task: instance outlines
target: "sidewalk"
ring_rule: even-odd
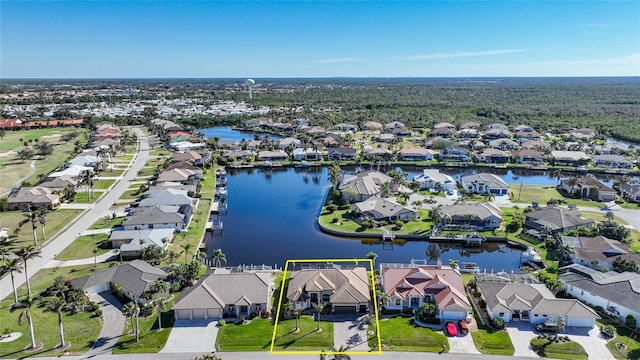
[[[94,264],[95,262],[100,263],[106,262],[112,258],[117,258],[118,254],[117,250],[110,250],[94,259],[94,257],[82,259],[78,259],[70,260],[65,261],[52,259],[43,266],[43,268],[54,268],[74,266]]]

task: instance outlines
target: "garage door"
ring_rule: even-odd
[[[567,326],[587,327],[591,328],[594,324],[594,320],[589,318],[573,318],[571,317],[567,319]]]
[[[355,311],[355,307],[353,306],[336,306],[333,308],[333,312],[336,314],[343,314],[354,313]]]
[[[220,309],[209,309],[204,311],[207,311],[207,318],[210,319],[220,319],[222,310]]]
[[[175,312],[176,320],[188,320],[190,319],[191,311],[192,310],[176,310]]]
[[[89,295],[91,295],[99,293],[108,290],[107,284],[105,283],[101,284],[99,284],[86,289],[85,292]]]
[[[204,319],[205,311],[206,310],[200,309],[195,309],[197,310],[193,310],[193,319]]]

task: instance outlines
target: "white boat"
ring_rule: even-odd
[[[478,273],[482,270],[478,267],[476,263],[468,262],[462,262],[459,267],[459,271],[462,273]]]
[[[523,252],[523,257],[525,257],[531,261],[534,262],[541,262],[542,260],[540,255],[536,249],[532,247],[528,247],[526,251]]]
[[[309,162],[305,161],[301,161],[294,166],[296,167],[309,167],[312,165]]]

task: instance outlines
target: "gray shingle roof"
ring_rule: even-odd
[[[83,289],[108,282],[117,284],[121,286],[127,291],[137,297],[141,296],[144,292],[149,290],[152,283],[159,279],[163,279],[168,275],[163,270],[156,268],[142,260],[136,260],[95,273],[78,279],[72,280],[72,285]]]
[[[340,303],[342,304],[349,303],[357,304],[370,301],[369,288],[369,284],[367,276],[366,269],[362,267],[358,267],[348,270],[331,269],[317,270],[303,270],[291,272],[291,276],[288,287],[287,298],[294,301],[298,299],[302,293],[309,292],[332,292],[330,299],[331,303]]]

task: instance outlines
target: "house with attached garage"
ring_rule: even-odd
[[[423,169],[423,174],[416,176],[412,179],[420,184],[420,189],[427,189],[442,190],[446,191],[455,189],[457,185],[455,181],[451,176],[446,174],[440,173],[438,169]]]
[[[291,272],[286,295],[287,299],[300,309],[312,309],[314,304],[324,303],[334,313],[368,313],[371,299],[370,294],[370,280],[364,267],[355,267],[351,269],[339,269],[335,268],[323,269],[295,270]]]
[[[159,205],[134,209],[131,214],[122,224],[124,230],[166,229],[173,229],[176,233],[186,229],[189,218],[179,212],[181,206]]]
[[[560,180],[560,187],[566,192],[574,195],[578,195],[584,198],[590,198],[592,197],[604,201],[614,201],[616,196],[616,191],[610,187],[596,179],[588,176],[575,179],[576,183],[573,187],[571,178],[564,178]]]
[[[415,209],[404,206],[395,201],[382,198],[374,195],[366,200],[352,204],[351,207],[354,211],[360,214],[359,216],[369,218],[378,221],[383,221],[391,222],[397,220],[415,220],[419,212]]]
[[[342,180],[338,188],[341,192],[343,198],[352,201],[363,201],[374,195],[379,194],[382,190],[382,184],[391,182],[391,177],[383,173],[371,170],[353,174],[345,174],[342,176]]]
[[[486,310],[491,319],[500,318],[506,323],[516,320],[525,321],[534,324],[543,323],[548,320],[558,319],[560,317],[564,318],[566,326],[593,328],[600,317],[592,308],[575,299],[558,299],[547,288],[545,284],[540,283],[532,276],[521,274],[499,274],[477,273],[475,277],[475,283],[480,294],[486,305]]]
[[[470,302],[466,297],[461,275],[459,271],[448,266],[443,266],[440,260],[437,265],[418,264],[415,260],[408,264],[388,264],[384,263],[380,265],[381,281],[382,290],[389,296],[389,300],[383,306],[388,310],[404,310],[410,308],[417,311],[423,303],[432,303],[436,305],[436,317],[443,321],[467,319],[472,309]]]
[[[551,158],[555,165],[563,165],[574,166],[585,165],[591,159],[585,152],[581,151],[566,151],[553,150],[551,153]]]
[[[628,199],[628,201],[640,202],[640,182],[636,182],[638,183],[628,183],[620,184],[619,186],[619,190],[621,194],[622,197]]]
[[[45,209],[52,210],[58,208],[60,205],[60,196],[56,194],[49,188],[37,186],[39,187],[24,187],[12,189],[7,198],[8,203],[7,208],[9,210],[21,210],[31,205],[32,210],[39,209]]]
[[[165,279],[168,275],[166,272],[153,266],[142,260],[133,260],[133,261],[116,266],[111,267],[71,281],[72,286],[79,288],[88,296],[110,290],[113,284],[117,284],[123,288],[127,297],[133,301],[139,301],[140,304],[144,304],[143,294],[151,289],[151,285],[156,281]]]
[[[564,284],[565,293],[595,307],[600,307],[607,313],[624,321],[629,314],[635,317],[636,327],[640,327],[640,274],[629,272],[618,273],[611,271],[606,273],[578,264],[573,264],[558,269],[559,274],[557,278]]]
[[[485,194],[505,195],[509,193],[509,185],[501,178],[495,174],[485,173],[462,176],[460,182],[463,188],[470,193]]]
[[[356,149],[347,147],[331,147],[327,149],[328,160],[355,160],[356,156]]]
[[[572,211],[562,207],[552,206],[547,206],[531,212],[525,213],[525,228],[534,229],[549,234],[555,234],[577,229],[582,226],[590,229],[594,224],[594,220],[587,218],[582,218],[580,211]]]
[[[142,249],[143,249],[149,246],[157,246],[165,250],[169,246],[174,235],[174,229],[147,229],[145,230],[113,230],[110,235],[109,238],[111,245],[114,249],[120,249],[120,255],[122,259],[128,259],[140,257]]]
[[[640,254],[633,252],[629,246],[619,241],[600,236],[590,237],[558,236],[557,241],[559,246],[569,246],[573,251],[571,258],[572,262],[597,269],[605,268],[612,269],[614,260],[620,258],[636,263],[636,265],[640,265]]]
[[[187,289],[180,294],[172,308],[176,320],[216,319],[260,316],[265,312],[271,311],[271,297],[274,287],[271,272],[233,272],[229,269],[223,268],[213,268],[199,280],[197,284]]]
[[[440,208],[444,216],[440,222],[439,227],[447,229],[459,229],[490,230],[499,228],[502,222],[502,212],[498,207],[493,204],[488,202],[474,203],[463,203],[465,202],[451,205],[444,205]]]
[[[408,161],[421,161],[432,160],[434,156],[435,152],[434,150],[422,148],[402,148],[399,153],[401,160]]]
[[[613,168],[621,168],[630,169],[634,166],[631,160],[624,156],[615,154],[606,154],[602,155],[594,155],[594,166],[598,167]]]

